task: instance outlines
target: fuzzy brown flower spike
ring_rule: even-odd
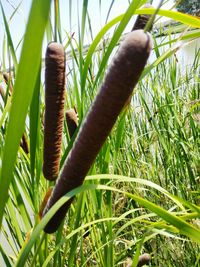
[[[91,107],[68,156],[61,174],[55,186],[51,196],[44,211],[43,215],[64,195],[71,190],[81,185],[83,181],[111,130],[126,102],[132,92],[135,85],[136,85],[148,59],[151,49],[151,39],[150,35],[142,30],[138,30],[128,34],[126,38],[121,45],[108,70],[107,74],[98,94]],[[70,200],[61,207],[48,223],[45,228],[45,232],[50,233],[55,232],[64,218],[72,200]]]
[[[137,267],[141,267],[149,263],[151,259],[150,255],[146,253],[145,253],[141,255],[140,254],[138,261]],[[132,265],[132,261],[129,257],[129,261],[127,265],[125,266],[127,267],[131,267]]]
[[[72,138],[72,137],[74,134],[77,128],[78,124],[78,118],[77,113],[75,109],[69,109],[68,111],[67,109],[65,116],[66,114],[66,120],[69,133],[70,138]]]
[[[53,42],[48,45],[46,53],[45,64],[45,110],[44,133],[44,152],[43,173],[45,178],[49,180],[54,180],[57,178],[59,171],[61,149],[62,133],[63,129],[64,113],[65,89],[65,54],[64,50],[63,45]]]

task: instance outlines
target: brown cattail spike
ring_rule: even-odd
[[[29,148],[26,136],[25,135],[24,133],[22,136],[22,138],[20,144],[20,145],[26,154],[29,154]]]
[[[140,254],[138,261],[137,267],[141,267],[149,263],[151,259],[150,255],[146,253],[145,253],[141,255]],[[127,267],[131,267],[132,265],[132,261],[129,257],[128,259],[128,262],[126,266]]]
[[[150,255],[146,253],[145,253],[141,255],[140,255],[138,260],[138,264],[137,267],[141,267],[149,263],[151,259]]]
[[[78,118],[77,113],[75,109],[70,109],[66,111],[66,120],[69,133],[70,138],[72,138],[72,137],[74,134],[77,128],[78,124]]]
[[[143,15],[138,15],[138,16],[132,29],[132,31],[142,29],[144,29],[148,22],[151,16],[152,15],[145,14],[141,14]],[[153,6],[149,4],[147,4],[142,7],[144,8],[150,8]],[[151,26],[151,29],[149,31],[153,28]]]
[[[81,185],[83,181],[111,130],[117,118],[124,106],[127,100],[131,94],[135,85],[136,85],[148,59],[151,49],[151,39],[150,35],[142,30],[138,30],[128,34],[126,38],[122,43],[118,51],[111,64],[100,90],[90,109],[68,156],[61,174],[55,186],[51,196],[44,211],[44,215],[61,197],[71,190]],[[64,218],[72,200],[70,200],[61,207],[48,223],[45,228],[45,232],[50,233],[55,232]]]
[[[9,94],[12,94],[13,88],[12,81],[12,77],[10,73],[3,73],[3,77],[5,82],[9,87]]]
[[[4,101],[5,97],[5,92],[3,87],[0,83],[0,94],[3,101]]]
[[[63,46],[60,44],[52,42],[48,45],[46,53],[45,66],[46,64],[45,73],[45,110],[44,133],[44,154],[43,173],[45,178],[49,180],[54,180],[57,178],[59,171],[61,149],[62,133],[63,129],[64,113],[65,89],[65,54]]]

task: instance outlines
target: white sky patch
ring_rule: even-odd
[[[1,0],[8,21],[14,46],[16,48],[23,37],[29,12],[31,6],[32,0]],[[102,0],[101,3],[101,10],[100,12],[99,3],[100,1],[96,0],[88,0],[88,12],[91,20],[91,24],[93,36],[94,38],[105,24],[106,17],[112,0]],[[63,31],[63,39],[66,38],[66,32],[70,33],[69,8],[69,1],[65,0],[60,0],[61,23]],[[72,27],[71,31],[75,33],[75,38],[78,39],[78,22],[77,5],[81,11],[83,0],[72,0],[72,19],[71,23]],[[108,21],[121,14],[125,12],[129,5],[129,0],[115,0],[110,13]],[[0,64],[2,64],[3,58],[3,54],[5,55],[6,47],[5,45],[3,49],[3,39],[5,35],[5,30],[2,15],[0,15]],[[163,8],[168,9],[172,7],[174,1],[169,0]],[[87,31],[85,41],[85,45],[92,41]],[[9,21],[10,17],[21,1],[21,5],[15,14],[10,21]],[[153,6],[157,7],[160,1],[161,0],[153,0]],[[16,52],[18,59],[20,52],[20,45]],[[159,21],[167,20],[164,18]],[[6,66],[8,60],[6,58]],[[53,6],[53,0],[52,2],[52,8]],[[130,24],[133,23],[131,20]],[[79,19],[81,22],[81,17]]]

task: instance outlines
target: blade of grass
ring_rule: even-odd
[[[170,18],[174,20],[190,26],[196,28],[200,28],[200,20],[198,17],[194,16],[193,16],[176,11],[161,9],[158,11],[158,15]],[[138,14],[155,14],[153,13],[157,10],[154,8],[142,8],[144,9],[139,9],[135,12]]]
[[[40,73],[41,69],[39,67],[37,80],[36,82],[32,99],[30,107],[30,154],[31,172],[32,180],[34,179],[34,175],[36,151],[37,143],[38,131],[39,113],[40,105],[39,101],[40,91]]]

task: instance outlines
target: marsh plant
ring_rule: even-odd
[[[74,1],[67,1],[68,5],[69,27],[60,16],[64,3],[58,0],[50,1],[33,0],[24,35],[19,45],[14,43],[10,26],[20,7],[15,7],[10,18],[1,2],[0,5],[5,31],[3,38],[1,65],[0,138],[1,144],[0,175],[0,250],[2,266],[142,266],[146,264],[150,266],[200,266],[200,219],[199,196],[200,174],[200,96],[199,53],[197,49],[193,64],[183,69],[177,54],[182,48],[200,37],[200,20],[196,17],[174,11],[144,5],[149,1],[139,0],[127,1],[127,11],[111,20],[109,16],[115,6],[115,1],[110,1],[105,22],[98,33],[93,34],[92,19],[90,8],[91,2],[86,0],[80,1],[78,8]],[[159,19],[155,14],[175,20],[179,25],[154,31],[152,27]],[[78,9],[77,14],[77,30],[73,32],[71,27],[74,16],[74,9]],[[98,1],[97,5],[101,13],[102,1]],[[18,50],[21,46],[21,55],[18,59]]]

